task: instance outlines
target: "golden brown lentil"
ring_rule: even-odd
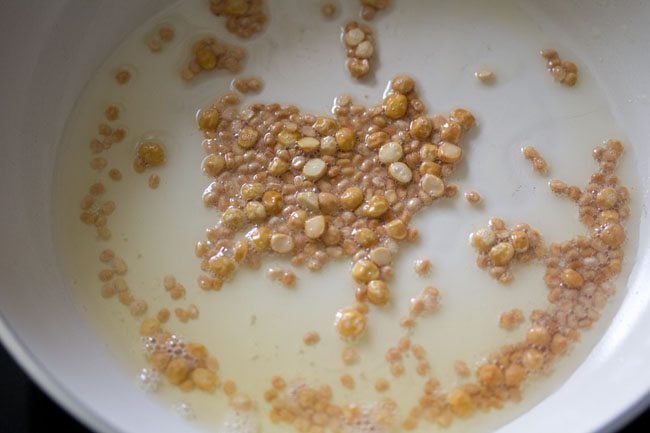
[[[355,381],[354,381],[353,377],[348,374],[347,374],[340,376],[340,381],[342,385],[346,388],[350,389],[354,389],[355,385]]]
[[[305,345],[309,345],[309,346],[317,344],[320,340],[320,336],[317,332],[313,331],[311,331],[306,333],[303,337],[303,341]]]
[[[574,86],[577,82],[578,76],[578,70],[575,63],[568,61],[562,61],[556,50],[550,49],[544,49],[540,51],[540,55],[547,61],[547,68],[555,81],[570,87]]]
[[[114,257],[111,262],[111,269],[115,274],[119,275],[123,275],[127,273],[128,267],[125,261],[120,257]]]
[[[528,145],[522,148],[522,153],[527,160],[531,161],[533,167],[537,172],[541,174],[545,174],[548,170],[548,166],[545,160],[533,146]]]
[[[161,323],[166,323],[168,320],[170,316],[170,311],[166,308],[162,308],[164,309],[159,310],[156,316],[157,320]]]
[[[286,387],[286,383],[284,379],[278,376],[274,376],[276,377],[273,377],[271,382],[273,387],[277,390],[281,390],[285,388]]]
[[[158,34],[160,38],[163,42],[170,42],[174,39],[175,35],[175,31],[173,26],[169,24],[162,24],[158,29]]]
[[[109,105],[106,109],[104,113],[104,115],[107,120],[111,122],[117,120],[119,117],[119,107],[115,105]]]
[[[114,168],[113,168],[109,170],[108,175],[111,180],[116,181],[120,181],[122,178],[122,174],[118,169]]]
[[[115,253],[110,249],[103,249],[99,256],[99,260],[104,263],[108,263],[112,261],[115,256]]]
[[[104,269],[98,273],[98,277],[100,281],[105,282],[111,280],[113,277],[114,272],[110,269]]]
[[[475,191],[469,191],[464,194],[465,200],[469,203],[475,205],[480,203],[481,201],[481,197],[479,193]]]
[[[128,291],[118,292],[118,299],[121,304],[126,306],[130,306],[134,299],[133,295]]]
[[[379,392],[384,392],[388,390],[390,386],[390,382],[383,378],[379,378],[381,379],[377,379],[374,385],[376,391]]]
[[[389,369],[391,374],[395,377],[399,377],[403,374],[405,370],[404,365],[400,362],[391,362],[389,365]]]
[[[185,323],[188,322],[189,318],[189,314],[183,309],[179,307],[178,307],[174,309],[174,313],[176,317],[181,323]]]
[[[398,340],[397,349],[401,352],[405,352],[409,349],[411,345],[411,341],[409,337],[405,336],[406,337],[401,337],[399,341]]]
[[[322,5],[320,10],[323,17],[329,19],[333,18],[337,11],[336,5],[333,2],[327,1],[322,4]]]
[[[115,72],[114,77],[115,81],[119,84],[122,85],[126,84],[131,78],[131,73],[128,69],[124,68],[120,68]]]
[[[288,288],[294,287],[297,281],[297,277],[293,271],[287,270],[279,268],[271,268],[267,271],[267,275],[273,280],[278,281],[284,286]]]
[[[414,269],[417,274],[421,276],[425,276],[429,274],[431,269],[431,262],[427,259],[417,259],[414,263]]]
[[[105,189],[104,185],[100,182],[96,182],[89,187],[89,193],[93,196],[97,197],[102,195],[105,193]]]

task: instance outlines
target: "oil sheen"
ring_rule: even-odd
[[[190,341],[202,342],[219,360],[219,378],[236,380],[239,390],[256,399],[257,419],[233,422],[223,393],[182,392],[165,382],[153,396],[167,406],[186,403],[196,415],[195,424],[212,431],[253,430],[259,427],[264,432],[289,431],[287,424],[271,424],[262,395],[273,375],[302,379],[309,385],[331,384],[336,402],[376,401],[389,396],[399,403],[400,419],[416,402],[424,380],[415,374],[415,360],[406,358],[407,375],[392,379],[383,355],[403,334],[398,319],[407,312],[409,299],[431,284],[442,292],[439,312],[421,319],[411,338],[426,348],[434,375],[447,390],[462,382],[453,369],[454,360],[463,360],[472,368],[491,351],[522,338],[527,326],[509,332],[497,327],[500,313],[519,307],[525,314],[547,305],[542,264],[514,267],[515,281],[509,286],[500,285],[475,266],[475,255],[467,241],[469,233],[485,225],[490,217],[502,217],[509,226],[523,221],[540,231],[546,244],[585,233],[574,204],[551,194],[546,182],[554,177],[583,187],[596,167],[590,151],[607,138],[625,139],[595,78],[597,70],[547,19],[508,0],[452,2],[399,1],[373,21],[379,58],[371,79],[358,84],[347,77],[338,26],[357,17],[358,4],[346,1],[335,21],[321,19],[319,2],[269,1],[270,23],[261,35],[245,42],[226,32],[221,19],[211,15],[205,2],[182,1],[152,17],[121,43],[85,87],[70,117],[60,145],[55,183],[55,220],[60,263],[72,292],[89,321],[134,382],[145,363],[138,333],[139,321],[114,299],[102,299],[97,274],[103,267],[97,258],[103,248],[112,248],[130,266],[125,278],[136,296],[147,301],[150,315],[161,309],[198,305],[201,317],[184,324],[172,317],[165,327]],[[399,72],[413,76],[430,114],[445,113],[456,107],[466,107],[476,115],[479,126],[464,139],[464,158],[451,180],[463,192],[476,189],[484,199],[480,207],[471,206],[461,198],[436,202],[418,213],[412,224],[422,232],[420,242],[400,248],[392,283],[393,303],[384,309],[371,308],[368,333],[356,346],[361,362],[344,368],[340,356],[343,345],[333,325],[334,313],[351,302],[355,286],[346,260],[332,262],[316,274],[297,268],[298,284],[290,290],[266,278],[266,268],[291,265],[280,258],[266,258],[258,271],[242,271],[219,292],[203,292],[195,282],[201,271],[193,247],[220,215],[204,207],[200,196],[210,180],[201,173],[202,137],[195,124],[195,112],[228,91],[233,76],[222,71],[206,73],[187,84],[178,75],[195,39],[208,34],[246,48],[248,56],[242,76],[258,75],[265,81],[262,93],[243,97],[243,105],[257,101],[295,104],[311,114],[328,114],[334,97],[345,92],[366,106],[380,101],[385,84]],[[507,423],[555,391],[581,363],[607,327],[625,291],[625,281],[634,257],[635,181],[630,165],[634,157],[628,146],[617,173],[633,193],[624,271],[616,281],[618,290],[596,324],[548,374],[530,379],[523,389],[523,402],[454,423],[448,432],[490,432]],[[113,237],[107,242],[96,240],[94,230],[79,221],[79,201],[95,181],[102,181],[107,189],[105,197],[118,205],[108,224]],[[100,174],[89,167],[91,141],[109,103],[121,107],[118,125],[127,128],[127,138],[104,154],[109,164]],[[148,173],[138,175],[131,168],[137,142],[146,137],[158,138],[165,145],[167,162],[155,171],[162,180],[155,191],[147,186]],[[578,85],[571,89],[553,82],[538,51],[548,46],[557,49],[563,58],[577,62],[580,73]],[[172,23],[177,37],[159,53],[151,53],[145,44],[146,36],[159,24]],[[533,144],[547,160],[551,172],[545,177],[534,172],[519,150],[525,144]],[[184,300],[171,301],[161,282],[170,273],[188,289]],[[413,272],[413,261],[425,257],[433,263],[431,274],[423,278]],[[111,75],[122,65],[134,72],[129,84],[118,86]],[[473,76],[475,71],[487,68],[495,72],[495,83],[486,87]],[[315,346],[305,346],[301,339],[307,331],[318,331],[322,340]],[[390,390],[380,395],[373,389],[376,378],[391,378]],[[338,378],[346,372],[356,378],[355,390],[342,388]],[[122,181],[110,181],[105,173],[112,167],[122,170]],[[423,421],[420,432],[438,428]]]

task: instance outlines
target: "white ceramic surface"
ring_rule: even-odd
[[[141,394],[133,392],[133,382],[124,375],[84,321],[81,311],[63,286],[55,260],[51,229],[51,182],[57,145],[69,112],[86,81],[118,43],[144,19],[170,2],[164,1],[41,1],[0,2],[0,24],[3,29],[0,50],[3,61],[0,77],[0,123],[2,127],[0,173],[0,337],[33,378],[70,411],[98,431],[128,433],[155,431],[162,433],[192,431],[191,427]],[[501,433],[558,431],[587,432],[612,430],[645,406],[650,386],[650,336],[646,330],[650,328],[650,256],[647,212],[650,177],[650,151],[645,141],[650,134],[648,93],[650,36],[646,32],[650,16],[650,4],[643,1],[559,1],[527,2],[525,7],[546,14],[567,36],[567,47],[580,54],[600,82],[637,158],[635,166],[642,184],[634,199],[640,203],[639,249],[624,301],[609,329],[587,360],[560,389],[529,412],[501,429]]]

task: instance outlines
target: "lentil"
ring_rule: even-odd
[[[350,389],[354,389],[355,385],[355,382],[353,378],[349,374],[345,374],[340,377],[340,381],[342,385],[346,388]]]
[[[421,276],[425,276],[428,275],[431,269],[431,263],[429,260],[425,259],[417,259],[414,263],[414,269],[417,274]]]
[[[108,263],[112,261],[115,256],[115,253],[110,249],[103,249],[99,256],[99,260],[104,263]]]
[[[493,364],[482,364],[478,369],[476,374],[479,382],[483,385],[487,387],[494,387],[500,385],[504,379],[503,374],[497,366]]]
[[[562,61],[556,50],[548,49],[544,49],[540,51],[540,55],[547,61],[547,69],[553,77],[555,81],[559,82],[564,85],[571,87],[577,83],[578,73],[577,67],[574,62]]]
[[[210,9],[213,14],[217,16],[224,16],[226,19],[225,26],[228,31],[242,38],[249,38],[263,30],[267,20],[264,2],[263,0],[210,0]]]
[[[120,181],[122,178],[122,173],[117,169],[113,168],[109,170],[108,174],[110,179],[114,181]]]
[[[333,3],[328,1],[328,2],[323,3],[320,10],[323,17],[329,19],[333,18],[337,11],[336,5]]]
[[[390,384],[387,379],[380,378],[382,379],[377,379],[374,386],[375,386],[375,390],[378,392],[384,392],[389,389],[390,385]]]
[[[467,191],[464,196],[468,203],[475,205],[481,202],[481,197],[479,193],[475,191]]]
[[[168,321],[170,314],[169,310],[165,308],[159,310],[156,316],[158,321],[161,323],[165,323]]]
[[[127,69],[122,67],[117,70],[114,75],[115,80],[118,84],[123,85],[130,81],[131,77],[131,72]]]
[[[285,270],[278,268],[270,268],[266,274],[272,279],[280,282],[284,286],[288,288],[294,287],[297,281],[297,276],[293,272],[289,270]]]
[[[304,344],[309,345],[309,346],[317,344],[320,340],[320,336],[317,332],[311,331],[310,331],[303,336],[303,340]]]

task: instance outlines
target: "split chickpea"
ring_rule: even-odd
[[[345,308],[337,312],[335,324],[340,335],[345,338],[353,338],[361,336],[364,332],[366,328],[366,316],[354,308]]]

